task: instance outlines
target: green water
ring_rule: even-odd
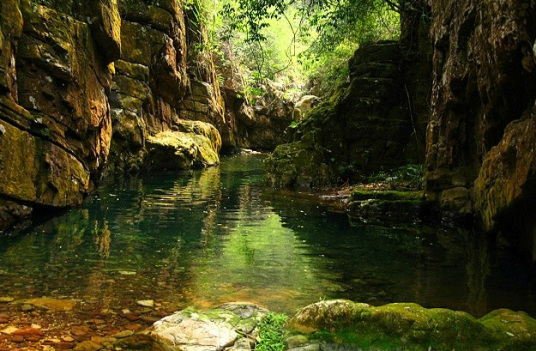
[[[32,229],[23,236],[0,238],[0,296],[72,298],[119,308],[139,299],[154,299],[180,308],[189,305],[208,307],[230,301],[253,301],[277,311],[290,313],[301,307],[320,299],[343,298],[374,304],[393,302],[416,302],[428,307],[443,307],[466,311],[479,316],[493,309],[505,307],[530,312],[534,317],[536,309],[535,283],[526,264],[507,254],[493,256],[486,242],[463,230],[449,231],[410,223],[385,226],[351,225],[344,214],[331,212],[304,199],[262,187],[262,156],[237,156],[223,160],[221,167],[177,175],[157,175],[107,183],[86,200],[82,208],[72,210]]]

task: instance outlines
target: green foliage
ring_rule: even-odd
[[[398,38],[399,32],[399,13],[393,10],[395,2],[383,0],[344,0],[338,1],[314,0],[224,0],[221,13],[224,17],[220,40],[227,40],[231,42],[237,56],[251,73],[251,80],[258,83],[267,78],[273,80],[303,84],[309,80],[314,95],[329,95],[335,87],[344,82],[348,76],[347,61],[360,44],[373,40]]]
[[[257,351],[284,351],[286,348],[283,337],[285,324],[287,320],[287,316],[283,314],[278,314],[270,312],[262,318],[258,325],[259,331],[259,342],[254,349]]]
[[[410,164],[398,168],[386,171],[379,171],[375,173],[368,178],[369,182],[401,183],[405,183],[408,186],[416,188],[420,188],[421,186],[423,174],[423,168],[421,164]]]

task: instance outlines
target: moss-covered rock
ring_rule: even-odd
[[[270,157],[265,160],[265,181],[268,185],[276,187],[320,187],[325,186],[331,183],[330,169],[326,164],[322,162],[324,158],[321,150],[313,147],[309,147],[302,142],[294,142],[296,143],[278,145]]]
[[[229,303],[208,311],[201,311],[191,308],[178,312],[155,323],[150,333],[153,343],[151,350],[186,350],[190,351],[219,350],[232,347],[240,339],[245,339],[249,342],[245,345],[249,349],[258,335],[256,327],[259,322],[268,311],[253,304],[245,303]]]
[[[218,132],[212,125],[197,121],[195,122],[183,122],[179,127],[184,131],[165,131],[147,138],[147,154],[145,158],[145,163],[148,170],[181,170],[195,168],[202,168],[215,165],[219,163],[219,158],[218,153],[221,146],[221,139]]]
[[[336,91],[332,97],[311,110],[299,124],[293,128],[293,141],[313,146],[319,151],[309,168],[314,169],[327,164],[331,171],[330,183],[356,182],[376,171],[393,168],[412,162],[421,162],[424,150],[412,147],[414,143],[423,143],[419,136],[424,134],[424,129],[418,122],[425,116],[423,111],[414,114],[408,104],[408,95],[407,86],[414,77],[404,77],[403,71],[406,67],[403,62],[399,42],[380,42],[363,46],[357,50],[349,63],[350,69],[350,82]],[[292,155],[284,156],[281,148],[278,154],[292,162],[300,163],[300,159],[294,159]],[[277,177],[277,173],[273,173],[270,178]]]
[[[287,327],[292,335],[303,334],[309,339],[310,343],[318,342],[338,345],[353,349],[372,350],[518,350],[536,350],[536,321],[524,313],[505,310],[495,311],[478,320],[466,313],[443,309],[426,309],[416,304],[406,303],[397,303],[377,307],[345,300],[334,300],[321,302],[307,306],[290,319]]]
[[[90,23],[93,35],[104,56],[107,63],[113,62],[121,57],[121,19],[119,13],[117,0],[101,0],[93,3],[92,5],[94,13],[93,18]]]
[[[484,228],[489,231],[502,231],[503,238],[507,240],[511,246],[516,246],[536,260],[536,219],[534,218],[536,189],[536,155],[534,151],[536,147],[536,120],[533,116],[527,119],[512,122],[506,129],[502,139],[498,145],[491,149],[484,159],[478,176],[475,182],[474,192],[475,206],[482,220]],[[536,105],[532,111],[536,114]]]

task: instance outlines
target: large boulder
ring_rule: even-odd
[[[395,303],[377,307],[345,300],[331,300],[312,304],[302,309],[289,320],[287,327],[291,336],[286,343],[296,345],[291,350],[299,350],[312,349],[320,343],[322,349],[402,350],[530,350],[536,344],[536,321],[525,313],[506,310],[496,310],[478,320],[466,313],[444,309],[427,309],[413,303]],[[297,335],[306,336],[298,339]]]
[[[248,303],[227,303],[215,309],[203,311],[190,308],[177,312],[158,321],[146,332],[121,341],[116,345],[129,349],[180,351],[219,351],[223,350],[244,351],[250,351],[254,345],[258,336],[257,324],[268,311],[256,305]]]
[[[161,132],[153,136],[147,137],[147,154],[145,158],[145,170],[182,170],[194,168],[202,168],[215,165],[219,163],[219,158],[218,153],[221,147],[221,137],[215,127],[207,123],[196,121],[181,121],[178,125],[178,131],[172,130]]]

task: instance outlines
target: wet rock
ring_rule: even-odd
[[[396,303],[377,307],[345,300],[322,301],[308,306],[297,313],[288,323],[288,329],[292,332],[301,334],[310,338],[316,336],[325,342],[346,347],[386,350],[391,349],[404,349],[427,350],[431,347],[441,350],[461,349],[484,350],[492,349],[496,350],[525,349],[536,342],[535,320],[524,313],[505,310],[495,311],[478,320],[466,313],[442,309],[427,309],[415,304]]]
[[[9,322],[10,320],[10,316],[8,314],[0,313],[0,324],[4,324]]]
[[[1,333],[5,334],[10,335],[17,331],[18,329],[18,328],[13,326],[9,326],[0,331]]]
[[[101,345],[92,341],[84,341],[76,346],[74,349],[76,351],[97,351],[102,349],[105,348]]]
[[[79,337],[87,335],[90,331],[90,329],[86,326],[73,326],[71,329],[71,334],[75,336]]]
[[[24,301],[27,305],[28,304],[32,305],[36,307],[54,310],[61,311],[71,311],[78,302],[73,300],[58,299],[42,297],[43,298],[38,298],[28,299]]]
[[[209,132],[205,133],[200,129],[194,129],[190,132],[167,131],[159,133],[153,137],[148,137],[147,142],[148,154],[146,158],[147,168],[153,170],[182,170],[194,168],[202,168],[215,165],[219,163],[218,151],[221,145],[221,140],[218,133],[215,128],[208,124],[200,124],[203,122],[195,122]]]
[[[253,304],[239,303],[221,305],[218,309],[201,312],[194,309],[188,309],[178,312],[155,323],[150,334],[153,339],[163,347],[172,350],[197,351],[206,350],[220,350],[226,347],[231,347],[243,335],[252,333],[257,323],[267,311]],[[244,345],[236,347],[247,347]]]
[[[126,330],[122,331],[113,335],[114,338],[120,339],[128,337],[133,335],[134,333],[134,331],[130,330]]]
[[[21,311],[24,312],[29,312],[34,310],[36,308],[33,305],[29,304],[22,304],[20,307]]]
[[[75,341],[74,340],[71,336],[62,336],[61,339],[62,341],[70,343]]]
[[[508,240],[513,241],[520,250],[530,254],[536,260],[536,239],[532,236],[536,225],[534,217],[534,199],[536,191],[533,185],[536,180],[536,157],[534,151],[536,144],[536,123],[533,117],[525,120],[516,121],[509,124],[499,144],[491,150],[484,158],[478,177],[475,182],[474,194],[475,206],[482,220],[484,228],[489,231],[496,230],[501,230]],[[536,107],[532,110],[536,111]]]
[[[30,216],[34,205],[53,207],[77,206],[93,185],[92,181],[97,176],[108,155],[111,133],[111,120],[107,94],[111,72],[95,48],[95,42],[87,23],[76,19],[85,9],[73,9],[67,2],[41,3],[13,1],[2,1],[1,8],[3,21],[0,49],[0,123],[2,131],[0,139],[0,149],[11,152],[1,152],[2,164],[0,168],[0,195],[9,197],[12,201],[0,203],[0,226]]]
[[[137,303],[139,305],[145,307],[154,307],[154,300],[138,300]]]
[[[20,335],[14,335],[11,339],[11,341],[16,343],[20,343],[24,342],[24,337]]]

